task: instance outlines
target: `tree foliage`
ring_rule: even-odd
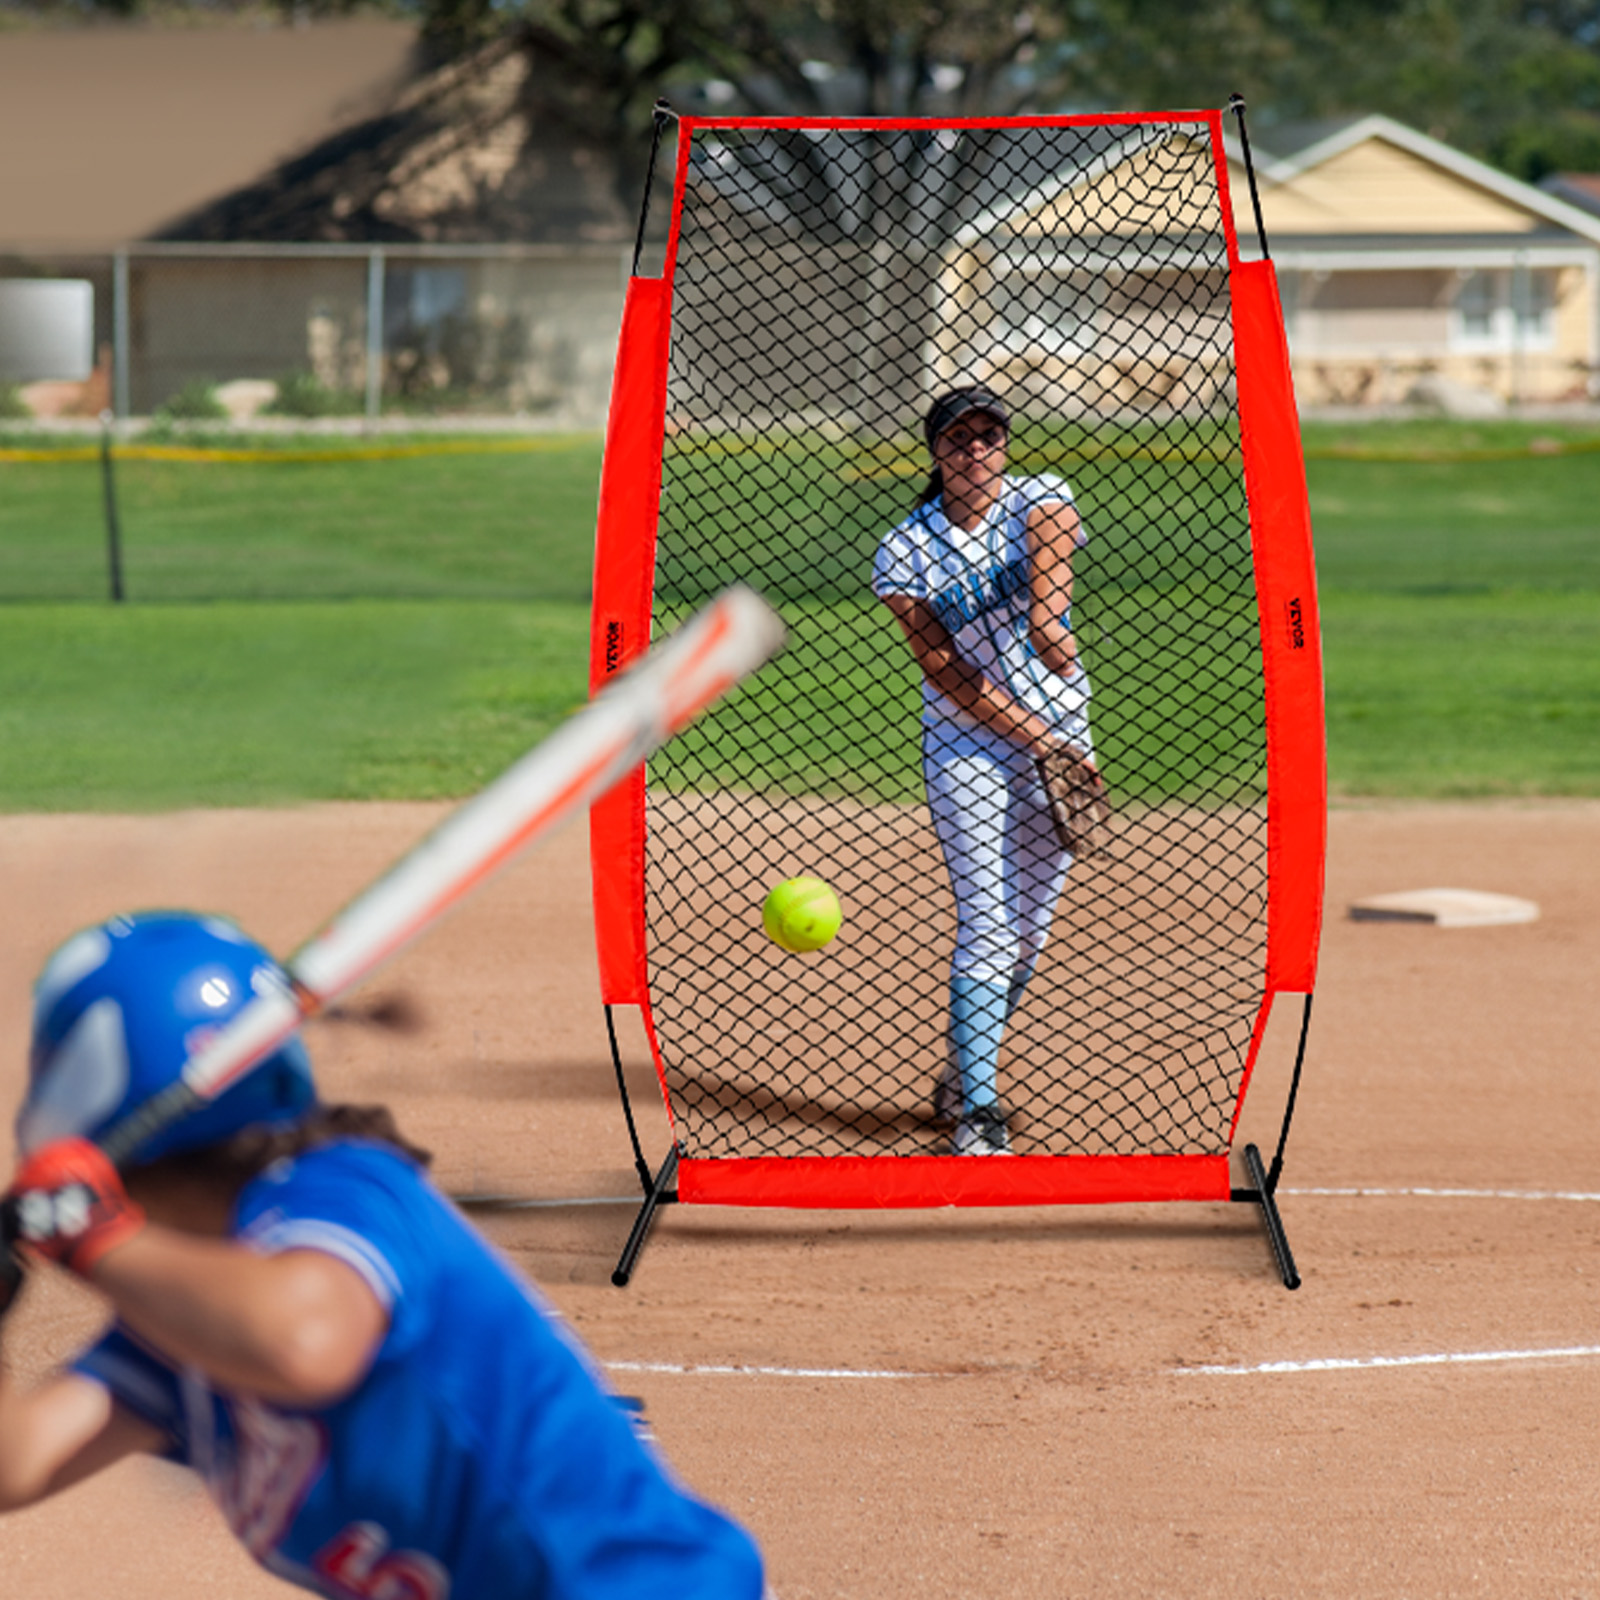
[[[1600,169],[1600,0],[417,0],[430,38],[455,49],[518,16],[550,45],[560,45],[577,73],[606,99],[616,127],[641,126],[652,101],[663,92],[692,109],[758,113],[955,114],[1215,106],[1241,91],[1267,147],[1273,125],[1379,110],[1531,180],[1561,168]]]

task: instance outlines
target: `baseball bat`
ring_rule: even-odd
[[[785,640],[781,619],[753,590],[735,585],[621,674],[584,707],[447,818],[285,962],[286,982],[254,999],[189,1059],[177,1080],[108,1130],[98,1142],[118,1164],[149,1136],[211,1101],[285,1041],[306,1020],[363,980],[513,855],[598,799],[685,725],[776,654]]]

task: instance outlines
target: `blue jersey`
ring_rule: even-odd
[[[884,537],[874,557],[873,590],[881,598],[899,594],[926,602],[953,641],[960,656],[1027,708],[1087,750],[1089,681],[1080,664],[1067,676],[1048,671],[1033,648],[1028,627],[1031,581],[1026,522],[1035,507],[1074,503],[1071,488],[1063,478],[1047,475],[1004,478],[1002,491],[980,526],[970,531],[948,521],[940,498],[924,504]],[[924,721],[977,728],[977,721],[924,680]],[[1079,545],[1087,538],[1080,528]]]
[[[240,1541],[263,1566],[306,1589],[342,1600],[590,1600],[660,1594],[679,1600],[758,1600],[764,1588],[759,1554],[744,1530],[676,1485],[636,1434],[553,1313],[418,1171],[388,1147],[346,1140],[277,1164],[243,1189],[231,1230],[238,1241],[264,1255],[309,1248],[331,1254],[356,1269],[389,1312],[389,1326],[369,1373],[351,1394],[326,1408],[307,1412],[220,1391],[116,1328],[74,1364],[170,1439],[169,1456],[198,1470]]]

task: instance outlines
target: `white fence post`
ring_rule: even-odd
[[[381,407],[383,346],[385,254],[381,249],[373,248],[368,255],[367,301],[366,382],[365,415],[370,422],[379,418]]]
[[[113,386],[112,407],[116,418],[127,418],[131,413],[130,340],[130,278],[129,251],[125,248],[115,251],[113,256],[112,297]]]

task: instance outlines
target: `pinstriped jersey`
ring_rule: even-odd
[[[1059,476],[1044,474],[1026,477],[1006,476],[999,496],[978,529],[965,530],[945,517],[941,498],[922,505],[881,540],[874,561],[873,590],[881,599],[898,594],[927,602],[964,659],[1029,709],[1064,732],[1085,735],[1090,684],[1080,663],[1069,675],[1054,674],[1039,660],[1029,636],[1030,566],[1027,545],[1027,516],[1036,506],[1073,504],[1072,488]],[[976,721],[925,680],[923,684],[923,720],[976,727]],[[1080,528],[1080,547],[1088,537]]]

